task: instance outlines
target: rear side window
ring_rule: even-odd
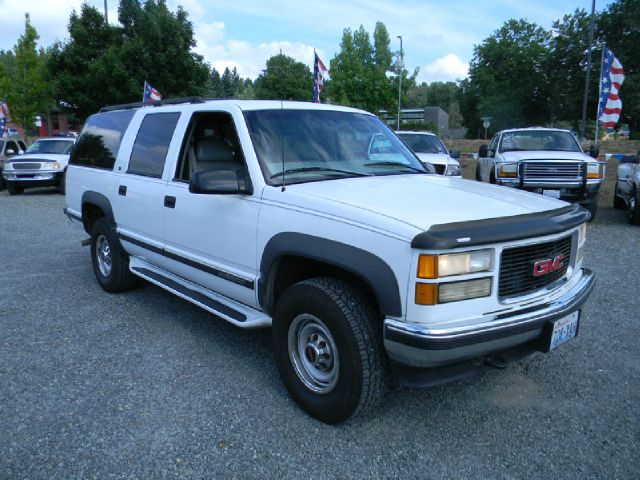
[[[123,136],[136,110],[126,110],[97,114],[89,117],[85,126],[72,152],[70,159],[70,164],[106,169],[113,169]]]
[[[134,174],[159,178],[162,176],[167,153],[180,113],[159,113],[157,114],[150,114],[145,117],[138,132],[132,151],[127,172]]]

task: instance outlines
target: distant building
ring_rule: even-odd
[[[436,106],[421,108],[409,108],[401,109],[401,125],[408,124],[424,123],[426,125],[435,125],[439,134],[442,136],[450,138],[464,138],[467,129],[449,129],[449,114],[441,108]],[[381,110],[380,115],[384,122],[395,130],[397,126],[397,116],[385,110]]]
[[[38,136],[43,137],[48,137],[71,131],[78,132],[80,126],[71,117],[67,112],[52,111],[45,114],[40,115],[40,126],[38,126]]]

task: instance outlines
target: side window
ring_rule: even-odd
[[[158,178],[162,175],[167,154],[180,113],[163,113],[149,114],[145,116],[136,137],[132,151],[127,172],[133,174]]]
[[[27,148],[24,142],[20,141],[18,141],[19,146],[22,151],[26,151],[27,149]]]
[[[6,147],[6,151],[9,150],[13,150],[14,154],[18,154],[19,153],[19,149],[17,145],[14,141],[8,141]]]
[[[497,134],[492,140],[489,147],[489,149],[492,153],[494,157],[495,156],[497,147],[498,145],[498,140],[499,136]]]
[[[193,115],[181,152],[174,179],[176,181],[189,182],[192,174],[197,171],[232,170],[238,171],[245,168],[244,159],[235,127],[231,115],[224,112],[199,112]]]
[[[83,130],[72,152],[70,159],[70,164],[105,169],[113,169],[123,136],[135,112],[134,110],[123,110],[98,114],[89,117]]]

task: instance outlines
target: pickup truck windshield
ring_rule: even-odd
[[[348,112],[284,109],[280,110],[258,110],[245,112],[247,126],[266,181],[272,185],[282,185],[284,169],[287,184],[363,176],[431,173],[399,139],[378,118],[368,115]]]
[[[501,139],[499,149],[500,152],[518,151],[557,151],[580,152],[582,151],[574,135],[569,132],[560,131],[538,130],[528,130],[524,131],[513,131],[504,133]]]
[[[38,140],[27,149],[26,153],[29,154],[39,153],[42,154],[69,154],[74,144],[74,141],[46,140]]]
[[[434,135],[429,135],[413,133],[399,133],[400,138],[416,153],[422,153],[445,154],[447,153],[446,149],[439,139]]]

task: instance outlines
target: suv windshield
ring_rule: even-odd
[[[560,151],[581,152],[581,148],[576,140],[574,135],[569,132],[559,131],[537,130],[527,130],[525,131],[513,131],[504,133],[501,139],[499,149],[500,152],[518,151]]]
[[[445,154],[447,153],[446,149],[439,139],[439,138],[434,135],[421,134],[415,133],[398,133],[401,139],[416,153],[424,153]]]
[[[348,112],[288,109],[284,110],[264,110],[248,111],[244,113],[251,138],[266,181],[272,185],[282,185],[284,172],[287,184],[360,176],[431,173],[399,139],[379,119],[370,115]]]
[[[35,153],[46,154],[69,154],[74,144],[73,141],[45,140],[39,140],[32,144],[25,153],[31,154]]]

